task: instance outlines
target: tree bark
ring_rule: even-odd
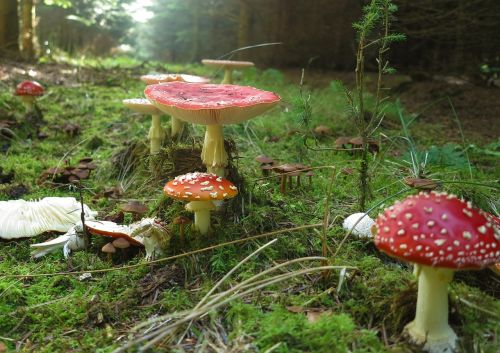
[[[35,57],[34,32],[35,6],[35,0],[22,0],[21,3],[22,23],[21,32],[21,48],[22,54],[24,58],[30,60]]]
[[[19,52],[19,34],[18,21],[17,4],[17,0],[0,0],[0,50],[15,52]]]
[[[249,37],[250,19],[251,15],[250,6],[247,0],[239,0],[239,9],[238,32],[238,49],[249,45]]]

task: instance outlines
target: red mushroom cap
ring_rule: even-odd
[[[118,238],[123,238],[135,245],[142,246],[144,245],[129,235],[131,232],[129,227],[117,224],[113,222],[105,221],[85,221],[85,226],[88,231],[92,234],[96,235],[100,235],[117,239]]]
[[[484,212],[472,207],[471,203],[459,199],[455,196],[444,193],[430,192],[410,196],[388,208],[377,217],[375,225],[376,229],[375,244],[382,251],[391,256],[408,261],[425,265],[458,269],[478,269],[500,261],[500,235],[498,226],[489,221]]]
[[[164,189],[164,193],[169,196],[176,199],[190,201],[211,201],[229,199],[235,197],[238,193],[237,187],[227,179],[218,176],[214,174],[194,172],[179,176],[165,185]]]
[[[209,84],[187,83],[177,81],[147,86],[144,92],[147,98],[162,111],[190,123],[210,125],[239,123],[254,117],[271,108],[280,101],[280,97],[272,92],[261,90],[253,87],[224,84]]]
[[[44,90],[43,86],[39,83],[35,81],[23,81],[16,86],[16,89],[15,94],[21,96],[40,96],[44,94]]]

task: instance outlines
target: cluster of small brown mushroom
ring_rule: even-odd
[[[38,181],[39,184],[47,182],[57,184],[66,184],[71,183],[89,178],[91,171],[97,168],[97,166],[90,157],[86,157],[79,160],[77,166],[55,167],[49,168],[42,172]]]
[[[126,253],[126,249],[130,247],[130,245],[131,245],[129,241],[123,238],[117,238],[112,241],[104,245],[101,249],[102,252],[107,254],[107,258],[109,262],[112,262],[112,258],[113,254],[117,252],[117,249],[121,249],[124,256]]]
[[[334,143],[337,149],[354,151],[361,150],[363,145],[362,138],[358,136],[356,137],[349,137],[341,136],[336,139]],[[380,144],[378,140],[371,138],[367,140],[368,146],[368,151],[374,154],[379,152],[380,148]]]
[[[301,177],[303,176],[307,177],[309,181],[309,185],[313,184],[312,183],[312,178],[314,174],[310,167],[300,163],[288,163],[277,165],[275,160],[265,155],[259,155],[254,159],[260,164],[260,168],[264,176],[269,176],[271,171],[272,171],[278,174],[280,178],[280,191],[282,194],[286,194],[287,185],[288,183],[288,189],[293,189],[293,179],[296,178],[296,187],[301,187]]]

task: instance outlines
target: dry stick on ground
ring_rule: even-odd
[[[16,275],[10,274],[0,276],[0,279],[7,278],[22,278],[43,277],[65,275],[77,275],[85,273],[102,273],[114,271],[130,269],[168,261],[212,250],[229,245],[237,244],[256,239],[263,238],[289,232],[301,230],[321,227],[323,223],[318,223],[316,224],[304,225],[270,232],[222,243],[185,253],[175,255],[168,257],[133,265],[119,267],[95,270],[87,270],[68,272],[61,272],[49,273]]]

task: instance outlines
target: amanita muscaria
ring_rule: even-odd
[[[183,201],[190,201],[185,207],[188,211],[194,212],[195,217],[194,224],[194,228],[202,234],[207,234],[210,228],[210,211],[215,209],[213,201],[217,201],[226,200],[234,197],[238,194],[238,190],[236,186],[228,180],[214,174],[194,172],[179,176],[167,183],[164,188],[165,195]]]
[[[494,264],[500,261],[500,232],[497,224],[488,219],[485,212],[473,207],[470,203],[448,194],[435,192],[427,193],[422,192],[395,203],[378,216],[373,230],[375,237],[375,244],[382,251],[393,257],[417,264],[416,273],[418,277],[418,295],[415,319],[406,326],[405,331],[414,343],[422,345],[424,350],[433,353],[453,352],[456,347],[457,336],[448,323],[448,295],[447,288],[452,279],[454,271],[480,269]]]
[[[35,81],[23,81],[16,86],[15,95],[19,96],[25,106],[29,111],[33,110],[36,97],[44,95],[44,90],[43,86],[39,83]]]
[[[253,87],[224,84],[202,84],[179,82],[166,83],[146,86],[145,96],[157,107],[166,113],[190,123],[207,125],[204,143],[201,158],[209,173],[225,176],[225,168],[228,163],[228,157],[224,147],[223,130],[223,125],[240,123],[259,115],[273,107],[280,101],[280,97],[273,92],[265,91]]]
[[[158,84],[168,82],[172,82],[177,81],[191,83],[209,83],[210,79],[208,78],[194,75],[182,74],[150,74],[146,75],[143,75],[140,77],[142,81],[148,85],[154,84]],[[175,139],[182,134],[184,127],[183,121],[178,119],[173,115],[171,118],[171,135],[172,139]]]

